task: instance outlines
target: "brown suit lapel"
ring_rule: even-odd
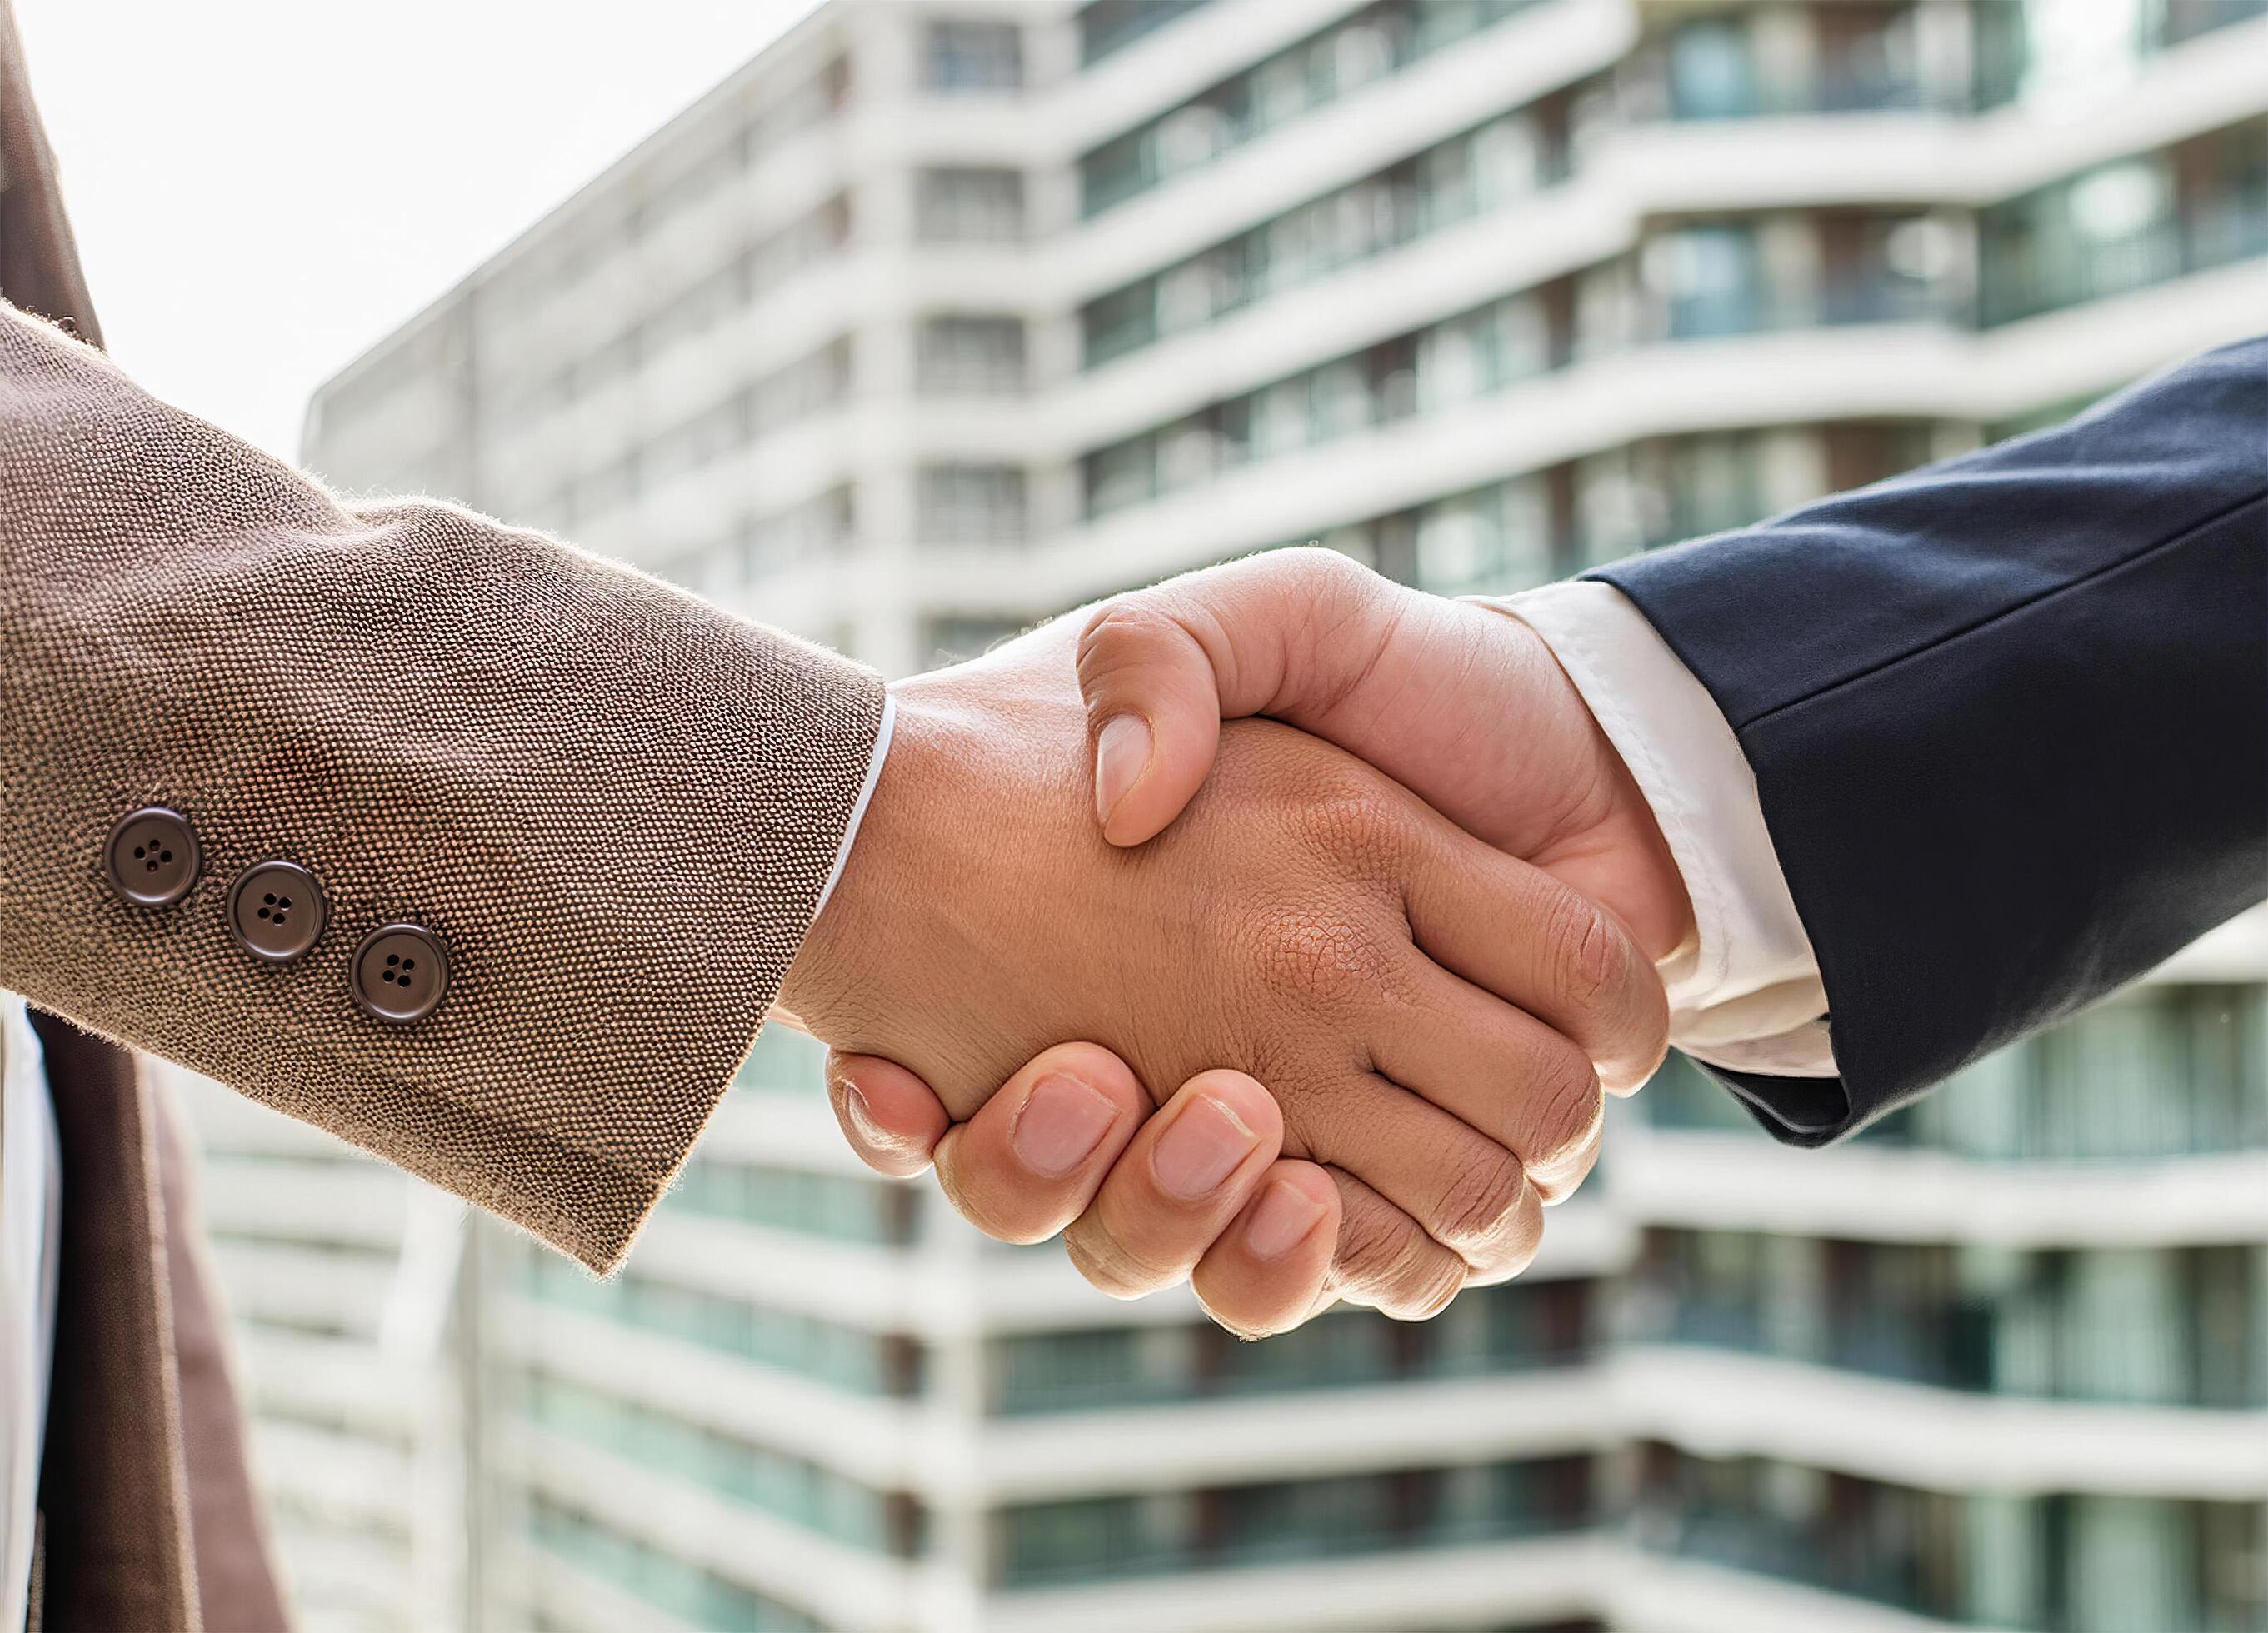
[[[45,1522],[43,1625],[55,1629],[190,1629],[197,1626],[195,1570],[186,1522],[189,1511],[172,1336],[171,1294],[151,1091],[130,1055],[49,1016],[33,1017],[45,1050],[63,1168],[63,1208],[55,1352],[40,1496]]]
[[[33,99],[10,0],[0,0],[0,289],[15,305],[54,320],[66,320],[93,344],[101,345],[100,332],[56,179],[55,162]]]

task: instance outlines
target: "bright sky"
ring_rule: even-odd
[[[20,26],[107,340],[115,358],[151,389],[288,459],[312,389],[803,15],[812,0],[15,0]]]

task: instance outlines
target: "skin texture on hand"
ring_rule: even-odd
[[[1638,784],[1544,642],[1528,625],[1493,608],[1426,594],[1381,577],[1331,550],[1275,551],[1107,601],[1086,620],[1077,663],[1096,753],[1096,805],[1108,838],[1136,846],[1167,827],[1208,774],[1223,718],[1266,715],[1326,739],[1386,773],[1476,838],[1546,871],[1618,916],[1651,960],[1662,960],[1692,934],[1692,911],[1673,858]]]
[[[1280,1158],[1281,1117],[1272,1096],[1248,1075],[1219,1070],[1198,1074],[1151,1117],[1151,1098],[1123,1062],[1095,1045],[1071,1043],[1045,1051],[1016,1074],[966,1123],[950,1123],[928,1086],[899,1065],[873,1056],[829,1056],[829,1093],[852,1146],[880,1171],[911,1176],[934,1162],[941,1186],[955,1209],[983,1232],[1001,1240],[1034,1243],[1062,1232],[1071,1258],[1093,1284],[1116,1297],[1133,1298],[1188,1281],[1215,1320],[1242,1335],[1257,1336],[1293,1328],[1348,1291],[1364,1294],[1333,1262],[1343,1204],[1330,1173],[1312,1163]],[[1057,1097],[1095,1100],[1111,1108],[1102,1137],[1068,1169],[1042,1171],[1027,1157],[1026,1133]],[[1202,1117],[1197,1150],[1232,1123],[1250,1131],[1256,1142],[1248,1156],[1209,1189],[1187,1184],[1187,1119]]]
[[[1513,1274],[1534,1253],[1540,1203],[1576,1183],[1594,1159],[1600,1120],[1595,1058],[1640,1076],[1658,1061],[1664,1019],[1660,984],[1620,927],[1571,890],[1470,839],[1379,773],[1311,736],[1260,721],[1223,729],[1214,773],[1172,830],[1135,851],[1112,848],[1095,829],[1086,715],[1073,676],[1071,628],[1059,623],[971,664],[901,685],[894,747],[843,878],[790,974],[782,1004],[836,1049],[883,1057],[925,1078],[955,1122],[968,1118],[1032,1056],[1069,1038],[1102,1045],[1148,1085],[1177,1085],[1216,1067],[1258,1078],[1282,1109],[1282,1150],[1329,1165],[1343,1209],[1336,1274],[1343,1288],[1403,1314],[1437,1309],[1466,1278]]]

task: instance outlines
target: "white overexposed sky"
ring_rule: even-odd
[[[301,416],[312,389],[804,15],[810,0],[15,0],[35,92],[46,118],[94,298],[113,356],[151,390],[288,459],[296,455]]]

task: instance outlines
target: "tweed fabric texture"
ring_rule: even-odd
[[[600,1270],[617,1262],[751,1043],[809,922],[865,772],[883,707],[880,678],[828,652],[748,623],[625,568],[436,501],[349,506],[298,473],[142,392],[97,352],[16,310],[0,313],[0,982],[101,1034],[172,1059],[351,1141],[520,1225]],[[223,923],[228,885],[247,864],[275,857],[312,868],[331,901],[330,927],[306,960],[284,967],[257,965],[232,943]],[[348,956],[370,928],[400,918],[427,925],[447,945],[453,984],[438,1012],[406,1029],[371,1020],[350,997]],[[182,902],[154,913],[120,902],[99,867],[106,835],[122,813],[149,803],[181,810],[202,840],[205,871]]]

